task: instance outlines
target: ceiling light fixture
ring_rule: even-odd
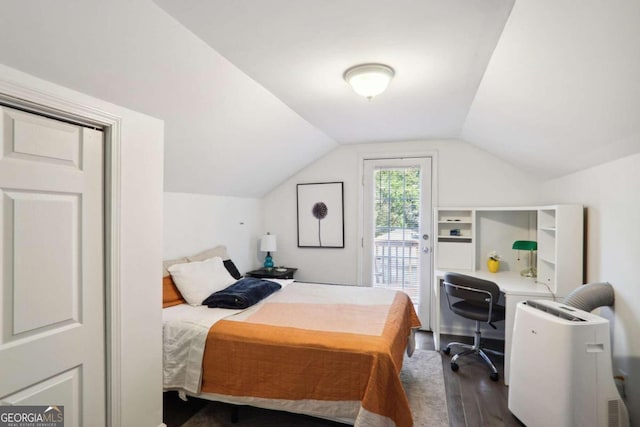
[[[369,99],[369,100],[385,91],[394,75],[394,70],[389,66],[382,64],[369,63],[354,66],[348,69],[344,73],[343,78],[353,89],[356,93]]]

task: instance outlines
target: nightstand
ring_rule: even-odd
[[[297,268],[283,268],[281,268],[285,271],[280,271],[279,272],[280,268],[275,268],[268,270],[263,268],[247,272],[245,275],[248,276],[258,278],[288,279],[293,279]]]

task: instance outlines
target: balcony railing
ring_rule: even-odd
[[[417,302],[419,294],[419,251],[417,239],[389,239],[389,234],[385,234],[375,239],[375,259],[374,286],[384,288],[404,291],[411,297],[412,301]]]

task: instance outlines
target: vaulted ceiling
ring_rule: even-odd
[[[640,151],[640,3],[636,0],[534,0],[370,1],[278,0],[181,0],[84,0],[31,0],[27,2],[0,0],[0,62],[50,81],[165,120],[165,190],[237,196],[261,196],[293,173],[341,144],[382,141],[462,139],[544,179],[557,176]],[[383,62],[395,68],[396,75],[388,91],[371,101],[356,96],[341,78],[345,68],[363,62]]]
[[[155,0],[158,4],[222,55],[310,122],[339,143],[352,143],[458,137],[476,91],[511,9],[512,0],[449,0],[339,1],[252,0],[210,1]],[[395,70],[395,76],[388,91],[371,101],[356,95],[342,78],[344,71],[353,65],[370,62],[387,64]]]

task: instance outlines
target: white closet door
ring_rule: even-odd
[[[65,426],[105,425],[105,340],[104,301],[103,136],[102,132],[0,106],[0,310],[0,402],[20,405],[64,405]]]

